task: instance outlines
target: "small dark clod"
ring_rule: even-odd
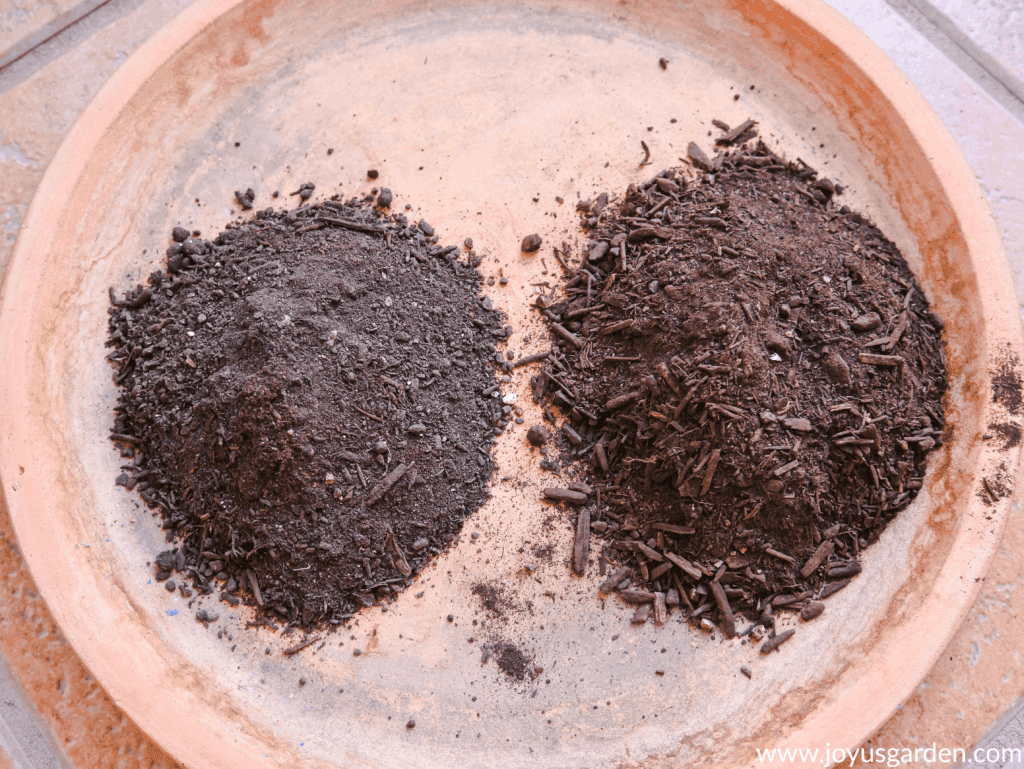
[[[237,201],[242,206],[243,210],[251,210],[255,199],[255,192],[249,187],[245,192],[237,191],[234,194]]]
[[[527,433],[527,439],[532,446],[539,447],[545,445],[550,438],[550,434],[547,429],[539,425],[535,425],[530,427]]]

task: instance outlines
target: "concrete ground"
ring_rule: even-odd
[[[883,48],[930,102],[961,147],[988,198],[1010,260],[1019,297],[1024,292],[1024,0],[826,0]],[[47,166],[71,124],[112,72],[146,39],[192,0],[0,0],[0,280],[5,270],[25,212]],[[8,515],[0,503],[0,746],[0,769],[34,769],[102,767],[171,769],[178,765],[150,741],[105,694],[61,637],[20,558]],[[960,747],[979,759],[962,765],[974,767],[1024,767],[1021,755],[1004,749],[1024,749],[1024,654],[1018,642],[1024,634],[1024,485],[1020,483],[1006,535],[981,594],[958,633],[920,688],[864,747],[870,748]]]

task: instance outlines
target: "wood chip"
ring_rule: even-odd
[[[822,599],[828,598],[841,590],[850,584],[853,581],[850,579],[844,579],[825,584],[818,593],[817,598]]]
[[[712,451],[704,478],[702,487],[700,492],[700,496],[704,496],[710,488],[714,474],[720,459],[721,451],[718,447]]]
[[[403,577],[409,577],[412,572],[405,555],[399,546],[396,538],[389,525],[384,544],[385,548],[389,553],[394,563],[395,567]]]
[[[782,421],[783,426],[791,431],[804,432],[809,432],[812,428],[810,421],[804,418],[784,418]]]
[[[664,624],[667,618],[667,609],[665,599],[665,594],[661,592],[654,592],[653,609],[653,616],[655,624],[660,626]]]
[[[317,642],[320,638],[319,636],[315,636],[292,646],[282,650],[282,654],[289,657],[295,654],[305,648]]]
[[[656,580],[673,568],[674,564],[668,561],[665,561],[650,571],[650,580]]]
[[[254,598],[259,606],[265,606],[264,602],[255,573],[251,570],[247,570],[246,575],[252,590]]]
[[[381,226],[364,224],[344,219],[318,216],[315,221],[326,222],[350,230],[366,233],[377,234],[385,232],[385,228]]]
[[[902,336],[907,330],[909,326],[908,315],[908,311],[904,310],[901,314],[896,326],[890,335],[883,349],[884,352],[891,352],[899,341]]]
[[[795,564],[795,559],[788,555],[780,552],[771,548],[767,548],[763,551],[768,555],[770,555],[774,557],[792,564]]]
[[[811,575],[821,564],[827,560],[834,550],[835,545],[833,540],[829,539],[824,541],[820,544],[800,571],[800,575],[805,579]]]
[[[708,157],[700,147],[696,143],[691,141],[688,145],[687,150],[687,156],[693,164],[705,171],[710,171],[712,167],[712,163]]]
[[[720,144],[729,145],[736,141],[736,139],[755,126],[755,122],[748,119],[731,130],[719,137],[716,142]]]
[[[603,335],[608,335],[629,329],[633,326],[632,320],[628,319],[609,324],[601,327],[599,333]]]
[[[655,593],[651,592],[638,590],[624,590],[619,592],[619,597],[625,602],[631,604],[645,604],[653,602]]]
[[[585,504],[587,500],[587,495],[570,489],[554,487],[544,488],[542,493],[545,498],[552,501],[561,502],[566,502],[577,506]]]
[[[681,535],[691,535],[695,533],[695,528],[692,526],[686,526],[664,523],[656,523],[651,525],[652,529],[669,533]]]
[[[665,560],[665,557],[647,545],[642,542],[632,542],[634,543],[629,543],[634,551],[643,555],[650,560],[660,563]]]
[[[773,473],[776,477],[780,477],[785,474],[796,468],[800,465],[800,461],[794,460],[775,469]]]
[[[568,341],[578,348],[582,346],[582,341],[574,334],[558,323],[552,322],[550,325],[551,329],[560,336]]]
[[[606,595],[616,590],[618,585],[631,575],[632,570],[629,566],[624,566],[612,572],[599,587],[599,592]]]
[[[851,577],[861,573],[862,567],[860,563],[856,562],[834,566],[829,569],[828,578],[842,578]]]
[[[735,618],[728,600],[723,588],[719,582],[712,582],[710,586],[713,597],[720,613],[722,628],[727,638],[734,638],[736,634],[735,627]]]
[[[644,604],[637,607],[631,620],[631,623],[635,625],[641,625],[646,623],[652,612],[652,608],[650,604]]]
[[[582,442],[582,438],[568,423],[564,423],[561,429],[566,438],[574,447],[579,446]]]
[[[692,563],[686,559],[671,552],[666,551],[664,554],[666,558],[678,567],[690,577],[697,580],[703,576],[703,572]]]
[[[584,507],[578,517],[572,560],[572,567],[576,574],[580,575],[584,574],[588,560],[591,534],[590,527],[591,512],[589,507]]]
[[[648,227],[635,230],[630,233],[627,238],[628,243],[636,243],[655,238],[664,239],[669,239],[674,235],[674,231],[670,228],[658,227]]]
[[[544,351],[525,356],[517,360],[513,364],[513,368],[517,368],[541,361],[545,360],[550,355],[550,351]]]
[[[760,652],[765,655],[777,650],[780,646],[791,638],[797,632],[793,629],[785,631],[766,641],[760,648]]]
[[[608,411],[613,411],[633,403],[643,397],[644,393],[640,390],[615,396],[606,403],[605,408]]]
[[[825,608],[825,604],[818,602],[810,602],[801,609],[799,616],[802,621],[809,621],[821,615]]]
[[[367,499],[367,504],[371,506],[377,503],[405,474],[412,466],[412,464],[401,463],[372,489]]]
[[[904,361],[903,356],[883,355],[867,353],[858,353],[859,360],[863,363],[877,366],[888,367],[894,367],[903,365]]]

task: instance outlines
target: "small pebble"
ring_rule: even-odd
[[[416,723],[414,719],[409,719],[406,725],[407,730],[408,729],[413,729],[416,725]]]
[[[376,179],[380,176],[378,170],[374,169],[371,169],[367,171],[367,177],[370,179]]]
[[[880,327],[882,323],[881,318],[878,313],[873,312],[861,315],[852,322],[851,327],[858,332],[867,332],[872,331]]]
[[[538,251],[542,244],[542,238],[536,233],[527,236],[523,239],[521,249],[525,253],[534,253]]]

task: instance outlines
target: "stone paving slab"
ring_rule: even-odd
[[[38,714],[31,704],[27,702],[18,682],[11,677],[5,665],[0,660],[0,757],[0,769],[5,769],[4,760],[18,769],[60,769],[61,764],[57,757],[57,752],[51,744],[43,726],[37,722]]]
[[[1024,769],[1024,719],[1021,714],[1024,709],[1024,700],[1020,700],[1016,705],[994,724],[972,752],[972,759],[963,765],[964,769]]]
[[[932,5],[943,14],[978,46],[990,55],[1019,80],[1024,82],[1024,0],[932,0]]]
[[[80,0],[8,0],[0,15],[0,60],[17,43],[27,38],[53,22],[79,5]]]

